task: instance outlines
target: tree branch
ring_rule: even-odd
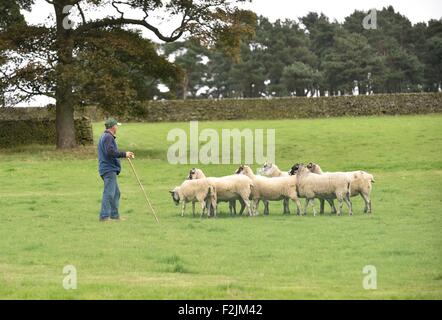
[[[86,21],[84,13],[81,7],[80,6],[79,1],[76,5],[80,13],[83,23],[84,24],[86,24]]]
[[[86,32],[92,29],[105,27],[127,25],[137,25],[142,26],[153,32],[160,40],[167,42],[173,42],[180,38],[184,32],[185,25],[183,24],[174,31],[171,36],[166,36],[161,33],[158,28],[155,27],[144,20],[129,19],[123,18],[117,18],[119,19],[111,18],[106,18],[99,20],[93,21],[83,24],[74,30],[74,35],[78,35],[82,33]]]

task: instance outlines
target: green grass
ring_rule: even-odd
[[[302,299],[306,298],[321,299],[442,299],[442,125],[442,115],[423,116],[341,118],[337,119],[228,122],[200,122],[200,128],[276,128],[276,163],[284,169],[299,161],[316,161],[327,171],[364,169],[374,174],[376,179],[372,195],[373,213],[370,217],[362,213],[363,203],[360,198],[353,198],[354,216],[330,216],[328,207],[324,216],[283,216],[281,203],[270,204],[270,216],[244,217],[229,217],[227,204],[220,204],[221,214],[217,219],[192,218],[190,205],[184,218],[180,216],[168,193],[169,189],[181,183],[192,165],[171,165],[166,162],[167,132],[172,128],[179,127],[187,130],[189,123],[125,124],[120,129],[118,140],[120,148],[136,151],[134,163],[161,220],[158,226],[147,210],[143,197],[127,163],[123,162],[123,171],[118,180],[122,192],[121,213],[128,221],[101,224],[97,221],[103,182],[98,175],[95,148],[80,148],[72,152],[61,152],[45,146],[33,146],[0,151],[0,298],[25,299],[91,299],[129,298],[140,299]],[[62,286],[64,265],[73,264],[78,271],[78,290],[64,290]],[[377,290],[364,290],[362,267],[373,264],[377,269]],[[201,166],[209,175],[223,175],[232,173],[236,165]],[[96,141],[102,130],[102,123],[93,125]]]

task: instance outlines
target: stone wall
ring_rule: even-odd
[[[11,116],[11,119],[5,119],[5,113],[0,118],[0,148],[5,148],[31,144],[56,145],[56,140],[55,119],[41,116],[46,112],[42,109],[41,112],[32,111],[25,117],[24,114],[22,114]],[[93,145],[93,135],[91,122],[88,117],[75,118],[76,138],[77,144],[82,145]],[[27,116],[34,115],[34,112],[39,116],[35,118]]]
[[[138,122],[168,122],[198,120],[235,120],[258,119],[281,119],[314,118],[349,116],[396,115],[442,113],[442,93],[416,93],[414,94],[399,94],[360,96],[349,96],[310,98],[305,97],[261,99],[233,99],[211,100],[181,100],[151,101],[140,107],[129,111],[121,115],[113,115],[121,121]],[[81,114],[87,115],[94,121],[101,121],[109,115],[94,107],[87,107]]]
[[[348,116],[393,115],[442,113],[442,93],[413,93],[411,94],[398,94],[359,96],[350,96],[309,98],[299,97],[289,98],[253,99],[189,100],[150,101],[142,106],[128,110],[124,114],[114,115],[119,121],[136,122],[188,121],[193,120],[207,121],[224,120],[317,118]],[[16,146],[26,143],[55,144],[55,111],[53,107],[47,108],[0,108],[0,147]],[[77,142],[85,145],[93,143],[92,127],[90,121],[102,121],[110,115],[95,107],[91,106],[77,110],[75,114],[76,120]]]

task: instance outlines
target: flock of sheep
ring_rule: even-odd
[[[182,203],[181,215],[184,215],[186,203],[192,202],[193,215],[195,215],[195,203],[199,203],[201,207],[201,216],[207,211],[208,215],[217,215],[217,203],[222,202],[228,202],[230,214],[236,214],[236,200],[241,204],[240,215],[246,208],[248,215],[252,216],[258,214],[258,205],[261,200],[264,204],[264,215],[269,214],[269,201],[283,201],[283,214],[289,214],[289,199],[296,204],[298,216],[301,212],[300,198],[305,198],[306,202],[303,213],[307,215],[307,209],[310,204],[313,209],[313,214],[317,215],[314,203],[315,198],[320,199],[320,214],[324,213],[324,201],[328,202],[333,213],[341,214],[343,203],[347,204],[349,215],[352,215],[352,205],[350,197],[361,195],[365,203],[364,213],[371,213],[371,204],[370,195],[374,181],[374,176],[362,170],[349,172],[323,172],[318,164],[312,163],[306,165],[297,163],[287,172],[282,172],[275,164],[266,163],[258,170],[258,174],[254,174],[252,169],[246,165],[241,165],[233,175],[218,177],[206,177],[202,170],[197,168],[191,169],[187,178],[182,184],[169,191],[176,205]],[[333,200],[338,199],[339,205],[337,211]]]

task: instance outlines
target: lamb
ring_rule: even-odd
[[[216,191],[216,187],[207,179],[200,179],[198,180],[185,180],[181,185],[168,192],[172,195],[172,198],[176,205],[182,202],[181,216],[184,216],[185,207],[187,202],[192,202],[192,211],[194,217],[195,215],[195,202],[199,202],[202,210],[201,215],[202,218],[206,208],[210,205],[214,208],[214,214],[216,217],[216,206],[217,202]]]
[[[337,214],[341,216],[343,201],[346,203],[349,209],[349,215],[352,215],[352,205],[350,199],[351,178],[347,174],[343,173],[330,173],[318,174],[312,173],[304,164],[295,164],[289,174],[297,177],[297,181],[296,185],[298,194],[301,197],[306,198],[306,203],[304,211],[304,214],[307,214],[308,205],[312,204],[314,216],[316,212],[313,202],[314,198],[327,199],[338,199],[339,203],[339,206]]]
[[[288,172],[284,172],[280,170],[276,164],[265,162],[263,166],[263,167],[258,170],[258,174],[268,177],[274,177],[289,176]],[[283,210],[284,214],[290,214],[289,203],[289,202],[287,198],[283,200]],[[265,201],[264,204],[265,205],[264,214],[268,214],[269,212],[268,205],[268,201]]]
[[[295,202],[298,214],[300,214],[301,205],[297,195],[296,184],[297,177],[293,176],[269,178],[263,176],[255,175],[250,167],[246,165],[241,165],[236,172],[238,174],[242,174],[250,178],[253,182],[254,187],[253,190],[252,195],[254,202],[254,211],[256,212],[257,207],[260,200],[276,201],[288,198]]]
[[[373,175],[368,173],[364,171],[358,170],[360,171],[343,172],[351,178],[351,187],[350,196],[353,197],[359,195],[363,198],[365,205],[364,209],[364,213],[371,213],[371,203],[370,194],[372,189],[372,185],[375,181]],[[323,174],[323,172],[318,164],[314,163],[310,163],[306,166],[312,173]],[[323,200],[321,200],[321,213],[323,212],[323,208],[324,204]]]
[[[230,213],[232,214],[232,209],[236,215],[235,201],[238,200],[241,202],[241,208],[240,215],[246,206],[249,216],[253,215],[250,204],[250,200],[252,192],[253,186],[252,180],[244,176],[232,175],[220,177],[211,177],[207,178],[201,169],[196,168],[192,168],[189,173],[188,179],[191,181],[197,181],[201,179],[207,179],[211,184],[215,186],[217,199],[218,202],[229,202]]]

